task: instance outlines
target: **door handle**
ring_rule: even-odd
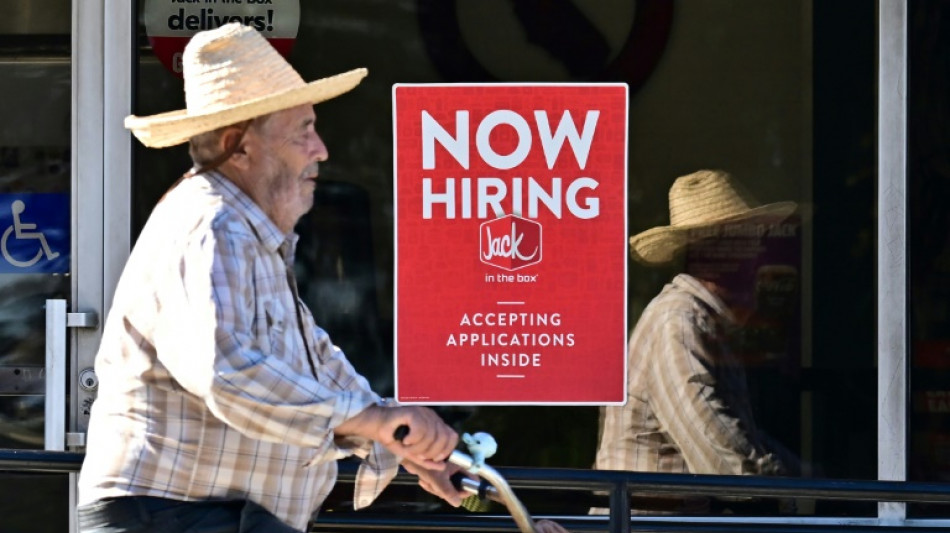
[[[66,403],[65,391],[66,353],[66,331],[67,323],[66,300],[62,299],[47,299],[46,305],[45,385],[44,439],[46,450],[57,451],[65,451],[65,437]]]
[[[99,324],[97,313],[90,311],[85,312],[72,312],[66,314],[66,327],[71,328],[96,328]]]
[[[48,299],[46,303],[46,320],[45,381],[44,442],[46,451],[64,451],[67,443],[66,426],[66,390],[67,354],[67,328],[98,328],[98,315],[94,312],[66,312],[66,299]]]

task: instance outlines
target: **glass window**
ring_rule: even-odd
[[[391,92],[393,83],[623,81],[630,86],[628,205],[630,235],[670,223],[669,191],[676,178],[705,168],[729,171],[743,191],[761,203],[796,202],[796,214],[764,226],[733,226],[730,255],[748,259],[741,268],[724,261],[721,251],[697,248],[660,268],[629,260],[629,329],[634,329],[648,304],[676,274],[701,263],[730,276],[729,286],[744,297],[744,322],[729,334],[729,345],[741,363],[747,405],[758,428],[797,461],[794,475],[858,479],[877,478],[875,341],[876,41],[876,5],[872,2],[844,5],[806,0],[662,1],[477,0],[384,2],[325,1],[300,3],[299,31],[288,59],[307,81],[365,65],[370,73],[357,90],[318,108],[320,132],[330,151],[330,160],[322,166],[314,210],[300,221],[297,273],[302,293],[320,323],[382,394],[393,393],[393,154]],[[501,445],[491,464],[586,468],[594,464],[604,413],[599,407],[458,407],[438,408],[460,431],[490,431]],[[156,200],[190,164],[185,147],[152,151],[134,144],[133,235],[137,235]],[[155,57],[141,15],[147,0],[141,0],[134,113],[142,115],[183,108],[182,81]],[[875,506],[803,501],[796,513],[874,515]],[[585,513],[590,501],[547,501],[549,509]]]
[[[70,162],[71,76],[70,45],[71,9],[69,0],[16,1],[7,6],[7,14],[0,22],[0,134],[0,231],[2,235],[0,265],[0,448],[43,449],[44,442],[45,299],[66,299],[70,293]],[[6,527],[25,532],[61,532],[68,528],[68,477],[64,475],[43,475],[0,472],[0,512]]]
[[[910,313],[911,381],[909,479],[916,481],[944,482],[950,479],[950,388],[947,384],[950,373],[950,256],[950,241],[947,234],[948,223],[946,203],[950,198],[950,129],[949,125],[950,64],[948,58],[950,35],[945,26],[950,19],[950,7],[942,3],[913,1],[908,4],[909,69],[908,74],[908,130],[909,138],[908,159],[910,258]],[[946,516],[947,505],[919,505],[910,507],[913,514]]]

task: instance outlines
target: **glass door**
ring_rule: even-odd
[[[64,397],[58,396],[57,405],[47,405],[46,382],[46,306],[48,300],[65,301],[70,296],[72,276],[71,265],[71,9],[69,0],[15,0],[0,22],[0,207],[0,447],[31,450],[64,445],[47,441],[47,407],[64,412]],[[10,531],[61,532],[68,526],[69,476],[0,472],[0,515]],[[65,343],[58,374],[64,383]]]
[[[129,250],[128,181],[130,162],[129,137],[122,127],[122,119],[130,110],[131,7],[122,0],[11,0],[0,23],[0,447],[10,449],[83,451],[89,410],[95,396],[97,380],[92,368],[99,341],[99,321]],[[0,529],[27,533],[75,531],[75,474],[45,474],[0,471]]]

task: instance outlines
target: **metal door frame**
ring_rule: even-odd
[[[123,118],[131,111],[132,58],[134,25],[132,3],[127,0],[73,0],[72,55],[73,104],[72,115],[72,219],[73,234],[71,270],[73,274],[70,312],[94,312],[102,319],[107,314],[118,278],[130,251],[131,148],[129,135],[122,125]],[[71,330],[70,383],[75,384],[81,369],[91,368],[101,336],[101,327]],[[69,415],[69,432],[85,432],[88,421],[82,401],[73,401]],[[70,387],[72,395],[76,395],[78,387]]]
[[[94,393],[78,386],[78,376],[83,370],[92,367],[101,336],[101,325],[109,310],[117,281],[130,250],[131,144],[129,136],[122,126],[122,120],[131,111],[134,33],[133,2],[126,0],[72,0],[72,83],[71,138],[72,278],[69,311],[94,313],[100,318],[98,328],[70,328],[68,387],[70,397],[67,427],[67,442],[73,449],[82,450],[88,422],[88,408]],[[78,531],[75,517],[77,474],[70,474],[70,531]]]
[[[878,38],[878,227],[877,231],[878,291],[878,480],[905,481],[907,477],[908,451],[908,384],[909,380],[907,281],[907,90],[907,0],[880,0]],[[882,502],[878,506],[879,519],[884,523],[902,524],[906,519],[906,504]]]

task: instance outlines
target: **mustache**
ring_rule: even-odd
[[[301,173],[301,177],[307,178],[308,177],[317,177],[319,174],[319,162],[315,162],[309,165],[308,165],[303,169]]]

